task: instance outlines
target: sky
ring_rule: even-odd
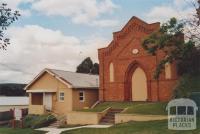
[[[7,47],[7,51],[0,50],[0,83],[29,83],[39,72],[45,68],[49,68],[60,69],[70,71],[76,71],[76,67],[81,63],[84,58],[91,57],[94,62],[98,62],[98,54],[97,49],[108,46],[108,45],[112,40],[112,33],[120,30],[128,21],[132,16],[136,16],[149,23],[158,22],[164,23],[172,17],[182,19],[191,14],[194,13],[194,9],[190,2],[194,0],[1,0],[1,2],[7,3],[9,8],[20,11],[21,16],[18,21],[14,22],[8,29],[6,32],[6,36],[10,38],[11,45]]]

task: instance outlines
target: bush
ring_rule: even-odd
[[[52,123],[52,122],[56,121],[56,120],[55,116],[54,116],[50,114],[47,114],[43,115],[27,115],[24,119],[24,127],[28,127],[36,129],[35,128],[45,127]]]
[[[5,121],[13,119],[13,115],[11,111],[6,111],[4,112],[0,112],[0,121]]]
[[[190,52],[190,53],[184,55],[183,59],[180,62],[179,60],[177,64],[178,74],[181,75],[187,74],[194,75],[199,75],[200,73],[200,47],[196,48],[197,47],[193,48]]]
[[[186,74],[187,75],[184,75],[180,78],[178,83],[176,87],[175,86],[174,94],[174,98],[185,98],[183,97],[187,98],[191,96],[192,92],[200,92],[200,75],[194,75],[194,76]]]

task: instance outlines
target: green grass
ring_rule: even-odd
[[[91,109],[85,109],[80,111],[89,112],[101,112],[107,108],[110,107],[119,109],[123,109],[128,108],[125,113],[135,114],[133,113],[142,114],[154,114],[152,115],[158,114],[163,115],[167,114],[165,110],[166,104],[168,103],[156,103],[140,102],[105,102],[98,104],[95,108]]]
[[[102,129],[96,128],[83,128],[75,130],[62,132],[62,134],[181,134],[200,134],[200,126],[198,123],[198,127],[196,130],[190,131],[178,131],[168,130],[167,125],[167,120],[163,120],[161,121],[157,121],[139,122],[132,122],[120,124],[114,126],[109,128],[100,128]]]
[[[106,109],[110,107],[120,109],[122,109],[133,106],[134,105],[141,104],[141,102],[105,102],[98,104],[95,108],[91,109],[84,109],[79,111],[90,112],[101,112]]]
[[[134,105],[128,108],[125,112],[126,113],[128,113],[133,114],[131,113],[140,114],[144,114],[159,115],[167,115],[166,107],[167,103],[144,103],[142,104]]]
[[[12,128],[4,127],[0,127],[0,134],[43,134],[47,133],[43,131],[38,131],[28,128],[21,129],[19,128],[14,129]]]

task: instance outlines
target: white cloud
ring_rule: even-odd
[[[163,5],[153,7],[145,16],[147,20],[147,21],[152,22],[158,21],[160,22],[164,22],[168,20],[173,17],[175,17],[179,19],[184,19],[189,16],[193,16],[191,15],[193,14],[195,10],[193,9],[195,8],[190,5],[192,0],[174,0],[173,3],[171,3]]]
[[[30,3],[34,1],[35,0],[1,0],[0,4],[1,3],[6,3],[8,8],[12,8],[10,9],[19,11],[22,16],[30,16],[31,15],[31,11],[27,9],[21,9],[19,8],[20,4],[25,3]]]
[[[20,82],[22,83],[30,81],[36,74],[44,68],[54,68],[75,71],[76,67],[85,57],[89,56],[95,61],[97,61],[97,49],[107,45],[107,40],[103,38],[99,37],[92,36],[82,40],[76,37],[72,36],[68,36],[64,35],[61,31],[56,31],[39,26],[35,25],[30,25],[22,27],[11,27],[8,31],[11,39],[11,46],[9,46],[7,51],[1,51],[0,56],[0,71],[1,75],[0,82],[5,82],[9,79],[9,82]]]
[[[111,27],[112,26],[113,27],[118,25],[120,23],[116,20],[97,20],[93,21],[90,25],[94,26],[107,27]]]
[[[72,21],[73,23],[80,24],[86,24],[90,25],[91,23],[95,23],[95,27],[98,23],[96,21],[101,15],[108,14],[112,13],[118,6],[114,4],[111,0],[39,0],[32,3],[32,9],[49,16],[55,15],[60,16],[69,17]],[[102,25],[102,21],[99,25],[100,26],[108,26],[108,24],[106,25],[104,24]],[[114,22],[114,20],[108,20],[110,21]]]

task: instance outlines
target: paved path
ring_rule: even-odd
[[[111,125],[87,125],[85,126],[76,127],[68,128],[51,128],[47,127],[36,129],[37,130],[46,131],[49,132],[45,134],[59,134],[64,131],[72,130],[82,128],[107,128],[113,126]]]

